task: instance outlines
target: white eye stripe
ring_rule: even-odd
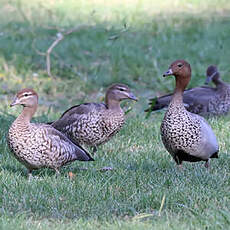
[[[19,98],[29,98],[34,96],[30,93],[26,93],[22,94],[23,95]]]
[[[128,89],[120,87],[118,89],[122,91],[126,91]]]
[[[23,96],[27,95],[28,96],[33,94],[30,92],[26,92],[22,94],[24,95]]]

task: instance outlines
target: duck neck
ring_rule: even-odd
[[[32,106],[34,107],[24,107],[21,114],[18,116],[17,121],[21,121],[19,122],[22,123],[26,125],[28,125],[30,123],[31,119],[35,113],[37,108],[37,106]]]
[[[190,80],[190,77],[181,77],[181,76],[179,77],[175,76],[176,78],[176,85],[173,96],[172,101],[171,103],[174,104],[179,105],[183,105],[183,93]]]
[[[225,84],[221,79],[219,76],[219,72],[218,74],[217,72],[218,76],[213,78],[213,82],[216,86],[220,86]]]
[[[176,105],[180,104],[183,104],[183,91],[179,90],[175,90],[173,95],[171,103],[174,104],[178,104]]]
[[[107,98],[106,97],[105,103],[106,101],[106,105],[108,109],[117,111],[121,111],[120,102],[120,101],[115,100]]]

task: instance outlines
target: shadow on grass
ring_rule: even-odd
[[[56,174],[55,170],[51,168],[42,168],[35,170],[32,171],[32,175],[40,178],[47,177],[51,177],[55,175],[58,177],[61,176],[67,176],[69,173],[70,172],[75,174],[80,172],[83,173],[86,171],[97,172],[101,172],[95,168],[89,167],[86,166],[88,165],[78,166],[74,166],[74,163],[77,164],[77,161],[68,164],[60,168],[60,175]],[[18,167],[16,163],[16,165],[13,165],[6,163],[0,167],[0,172],[6,170],[10,172],[15,174],[20,175],[25,178],[28,178],[28,172],[26,168],[22,163],[21,166],[23,167]],[[11,159],[16,161],[16,159],[14,157],[12,153],[11,154],[9,149],[10,158],[11,157],[15,159]]]

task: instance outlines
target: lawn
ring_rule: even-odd
[[[230,200],[229,135],[226,129],[230,124],[230,115],[218,118],[209,118],[208,121],[216,134],[220,145],[220,158],[212,160],[210,172],[206,170],[203,163],[184,164],[184,170],[179,170],[165,149],[161,141],[159,127],[165,111],[155,112],[147,120],[143,111],[147,106],[148,98],[170,92],[174,89],[174,78],[163,78],[162,74],[175,59],[186,59],[192,66],[192,78],[189,88],[204,84],[205,71],[208,65],[213,64],[217,65],[224,80],[229,82],[230,70],[230,1],[226,0],[109,0],[65,0],[54,1],[36,0],[32,1],[0,0],[0,124],[0,157],[1,161],[0,172],[0,229],[158,229],[228,229],[230,224]],[[22,108],[8,108],[15,93],[20,89],[26,87],[32,87],[39,93],[39,106],[34,122],[44,122],[57,119],[64,110],[78,103],[103,100],[106,87],[115,82],[127,83],[139,99],[138,103],[128,102],[123,103],[124,110],[129,110],[124,128],[109,142],[100,147],[94,157],[96,162],[75,162],[63,168],[58,178],[52,170],[45,169],[34,172],[35,179],[28,181],[25,168],[10,153],[7,147],[5,136],[11,123],[20,112]],[[76,31],[64,37],[51,52],[51,76],[47,75],[45,53],[59,35],[78,27]],[[114,167],[112,171],[102,172],[98,170],[105,166]],[[72,177],[68,177],[70,172],[74,173]]]

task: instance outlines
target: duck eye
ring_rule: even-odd
[[[123,88],[119,88],[120,91],[125,91],[125,89]]]
[[[24,95],[25,97],[29,96],[29,94],[25,93]]]
[[[180,69],[182,66],[182,64],[180,63],[177,65]]]

